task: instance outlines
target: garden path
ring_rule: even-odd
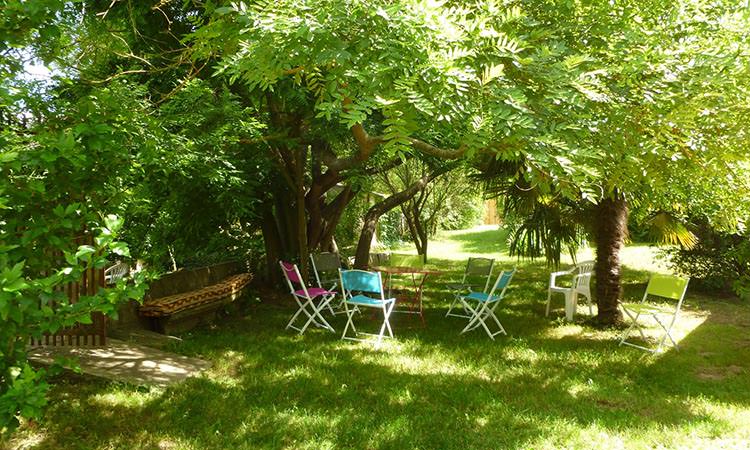
[[[108,339],[108,346],[102,347],[44,346],[31,349],[29,358],[35,362],[49,366],[57,357],[76,358],[83,373],[112,380],[130,383],[137,385],[151,385],[164,386],[181,381],[188,377],[196,375],[210,367],[211,363],[201,359],[179,355],[154,348],[114,339]]]

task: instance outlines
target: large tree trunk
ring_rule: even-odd
[[[614,198],[607,198],[601,201],[597,207],[596,214],[595,234],[596,240],[596,263],[595,267],[596,283],[596,296],[598,307],[597,321],[603,325],[612,325],[621,320],[622,315],[618,307],[621,291],[621,271],[620,252],[627,236],[627,225],[628,209],[627,202],[617,194]]]

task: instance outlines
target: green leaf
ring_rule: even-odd
[[[78,247],[78,251],[75,254],[75,258],[87,260],[90,259],[90,255],[96,252],[96,250],[93,246],[87,245],[82,245]]]

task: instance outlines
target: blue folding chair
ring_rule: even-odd
[[[462,334],[475,329],[481,326],[492,340],[498,333],[507,334],[505,330],[495,314],[495,310],[497,306],[504,297],[508,287],[516,271],[516,268],[510,271],[502,271],[499,275],[489,292],[471,292],[460,297],[461,302],[465,310],[469,312],[470,316],[469,322],[461,332]],[[498,331],[492,332],[487,324],[487,319],[491,318],[497,326]],[[499,291],[499,294],[494,294]]]
[[[385,298],[381,276],[380,272],[371,272],[359,270],[343,270],[339,269],[341,290],[344,301],[344,306],[347,317],[347,322],[341,339],[364,341],[357,336],[364,335],[377,336],[376,346],[380,344],[385,336],[386,329],[389,337],[393,339],[393,333],[389,320],[395,304],[396,298]],[[358,332],[352,320],[354,313],[359,311],[360,307],[374,308],[382,310],[384,319],[378,335]],[[353,337],[346,336],[350,326],[354,333]]]

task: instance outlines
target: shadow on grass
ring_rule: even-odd
[[[696,358],[714,358],[717,365],[725,367],[736,352],[727,352],[727,341],[712,341],[728,324],[707,321],[683,340],[683,351],[652,357],[630,349],[617,348],[613,334],[587,328],[582,321],[570,324],[559,321],[561,301],[552,320],[543,317],[546,295],[545,268],[532,264],[522,265],[507,301],[497,313],[509,334],[491,342],[481,330],[459,336],[464,320],[444,317],[449,297],[443,283],[464,269],[454,262],[445,276],[432,279],[427,286],[426,311],[427,328],[412,327],[413,318],[400,316],[393,319],[397,340],[379,352],[370,346],[340,342],[338,336],[315,328],[301,337],[283,329],[294,309],[291,302],[250,305],[244,316],[185,336],[180,352],[209,359],[216,365],[204,376],[162,390],[79,380],[53,390],[53,405],[41,440],[33,448],[317,448],[488,448],[571,447],[570,441],[592,432],[646,440],[647,447],[662,444],[663,429],[689,430],[697,428],[710,435],[721,435],[732,425],[694,406],[696,397],[749,405],[747,377],[723,378],[721,383],[702,378],[695,367]],[[730,306],[713,318],[736,321],[727,339],[746,354],[750,341],[735,342],[750,325],[747,316],[738,318]],[[627,284],[625,295],[639,297],[646,284]],[[379,321],[362,316],[356,322],[363,328],[377,328]],[[331,321],[341,331],[345,321],[340,315]],[[627,272],[627,279],[641,279],[643,274]]]

